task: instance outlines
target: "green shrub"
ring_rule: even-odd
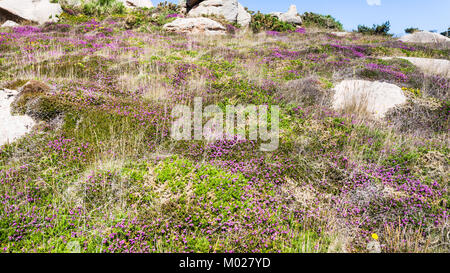
[[[257,13],[253,13],[251,21],[250,26],[254,33],[257,33],[263,31],[276,31],[280,32],[291,31],[295,31],[296,27],[292,24],[280,21],[278,18],[269,14],[262,14],[262,13],[258,11]]]
[[[176,5],[177,4],[170,3],[166,1],[158,3],[157,8],[158,11],[162,13],[168,13],[166,14],[176,13],[180,13],[180,6]]]
[[[443,35],[447,37],[450,37],[450,26],[447,31],[442,32],[441,35]]]
[[[94,1],[84,2],[82,8],[83,13],[90,16],[99,16],[109,14],[124,14],[125,10],[125,7],[122,2],[118,2],[115,0],[92,0]]]
[[[392,36],[392,34],[389,34],[390,26],[390,22],[388,21],[380,25],[375,25],[374,23],[373,27],[368,27],[364,25],[359,25],[358,28],[357,32],[360,33],[367,35],[377,35],[388,36]]]
[[[417,28],[409,27],[411,28],[406,28],[405,31],[405,33],[408,33],[410,34],[421,31]]]
[[[303,25],[307,27],[314,27],[343,31],[343,25],[333,17],[330,15],[322,15],[310,12],[306,12],[300,17],[302,17]]]

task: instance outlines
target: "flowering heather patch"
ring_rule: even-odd
[[[42,31],[41,30],[39,27],[29,26],[18,26],[20,27],[15,27],[13,28],[13,32],[16,34],[25,35],[29,35],[34,33],[38,33]]]
[[[14,102],[14,111],[32,116],[39,122],[33,132],[17,141],[0,146],[0,252],[69,252],[71,243],[79,244],[81,252],[368,252],[367,243],[376,237],[384,252],[409,252],[413,250],[396,242],[395,226],[419,235],[418,250],[425,252],[448,252],[448,240],[438,236],[448,229],[448,159],[449,80],[442,77],[425,75],[406,61],[379,59],[394,55],[448,59],[448,51],[430,46],[413,46],[388,37],[381,38],[352,34],[351,39],[334,37],[323,31],[306,27],[286,32],[268,31],[262,36],[242,32],[237,26],[226,26],[232,35],[209,38],[165,33],[159,24],[181,16],[175,11],[160,13],[154,18],[143,12],[133,12],[137,25],[128,25],[126,16],[113,16],[106,20],[84,16],[61,16],[61,23],[3,29],[0,35],[0,84],[5,88],[18,90],[31,78],[51,85],[49,92],[30,94]],[[237,137],[215,141],[173,141],[170,136],[172,106],[179,104],[191,105],[196,95],[219,107],[255,104],[280,107],[280,127],[279,150],[261,153],[258,148],[262,141],[253,141]],[[395,109],[382,121],[332,110],[333,86],[346,78],[379,80],[399,85],[411,95],[407,103]],[[341,249],[334,249],[339,236],[345,242]],[[426,134],[416,130],[417,124]]]
[[[299,28],[298,28],[293,32],[301,34],[306,34],[306,29],[301,27]]]
[[[330,47],[345,55],[346,56],[351,57],[364,58],[367,56],[365,55],[366,49],[360,46],[357,46],[353,45],[347,46],[339,44],[330,44]]]
[[[294,51],[286,50],[278,48],[274,48],[272,51],[272,56],[275,58],[285,60],[294,60],[298,58],[300,56],[301,52],[297,51]]]
[[[389,75],[400,81],[402,81],[406,82],[408,79],[408,78],[404,73],[393,70],[396,69],[392,66],[381,65],[372,63],[370,63],[366,65],[367,70],[370,71],[375,72],[379,72],[384,74]]]
[[[172,18],[183,17],[183,15],[175,13],[173,14],[169,14],[165,17],[168,18]]]

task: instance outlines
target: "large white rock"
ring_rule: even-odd
[[[291,5],[289,9],[286,13],[278,12],[272,12],[271,15],[275,16],[281,21],[297,25],[301,25],[302,24],[302,20],[299,14],[298,13],[296,5]]]
[[[404,36],[399,39],[400,41],[412,43],[429,43],[442,44],[450,43],[450,38],[444,36],[440,34],[424,31],[420,31],[422,32],[417,32],[410,34]]]
[[[250,24],[251,20],[252,17],[251,17],[250,13],[248,13],[244,6],[238,2],[238,12],[236,20],[237,23],[242,26],[247,26]]]
[[[131,8],[149,8],[154,7],[152,1],[150,0],[120,0],[118,1],[123,2],[126,7]]]
[[[331,32],[331,34],[336,36],[338,37],[342,37],[340,38],[349,36],[353,33],[347,32]]]
[[[19,24],[13,21],[10,20],[6,21],[3,25],[2,23],[1,27],[15,27],[20,26]]]
[[[210,15],[223,16],[227,21],[231,22],[238,23],[243,26],[247,26],[250,22],[251,16],[240,3],[236,0],[207,0],[201,2],[195,6],[188,12],[188,16],[193,17],[200,17],[206,15]]]
[[[42,24],[46,22],[54,22],[58,21],[57,16],[63,12],[61,6],[57,4],[52,3],[48,0],[0,0],[0,13],[7,13],[17,17],[21,19],[30,21]]]
[[[193,34],[205,34],[209,35],[226,34],[226,28],[219,23],[213,20],[206,18],[201,17],[199,18],[179,18],[170,23],[163,26],[163,29],[173,32]]]
[[[11,113],[11,105],[15,98],[18,94],[18,92],[14,90],[7,90],[0,90],[0,146],[1,146],[9,142],[12,142],[31,131],[31,130],[35,123],[31,117],[27,116],[13,116]]]
[[[377,118],[383,118],[388,110],[398,105],[405,103],[407,99],[400,87],[392,84],[380,82],[375,82],[360,80],[344,80],[335,87],[335,92],[333,100],[333,109],[340,110],[350,107],[361,108],[372,114]]]
[[[397,58],[403,59],[407,60],[427,74],[439,75],[445,77],[450,78],[450,62],[449,60],[441,59],[421,58],[413,57],[403,57],[399,56],[401,57],[394,57]],[[385,59],[392,59],[392,57],[388,57],[386,58],[382,58]]]

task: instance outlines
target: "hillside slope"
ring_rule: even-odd
[[[32,132],[14,142],[0,146],[0,252],[369,252],[367,244],[377,239],[383,252],[448,252],[449,114],[449,78],[426,74],[407,60],[386,57],[415,57],[450,60],[449,49],[438,45],[415,45],[402,43],[391,37],[369,36],[353,33],[339,38],[326,29],[310,28],[284,32],[271,31],[258,33],[228,28],[231,33],[223,36],[181,35],[162,31],[162,25],[176,18],[171,9],[153,8],[154,17],[138,9],[127,14],[95,15],[64,13],[59,23],[0,29],[0,91],[7,89],[20,92],[13,104],[15,114],[31,116],[37,123]],[[260,142],[241,139],[176,141],[170,138],[172,108],[177,104],[192,105],[195,97],[202,97],[204,106],[214,104],[223,109],[228,105],[246,104],[280,106],[280,133],[279,148],[271,152],[259,151]],[[376,118],[363,103],[346,104],[345,109],[333,110],[334,88],[343,80],[379,81],[396,85],[403,90],[407,102],[389,110],[383,118]],[[21,88],[30,79],[45,83],[50,89]]]

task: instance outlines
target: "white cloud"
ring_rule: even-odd
[[[381,0],[366,0],[367,4],[370,6],[381,6]]]

